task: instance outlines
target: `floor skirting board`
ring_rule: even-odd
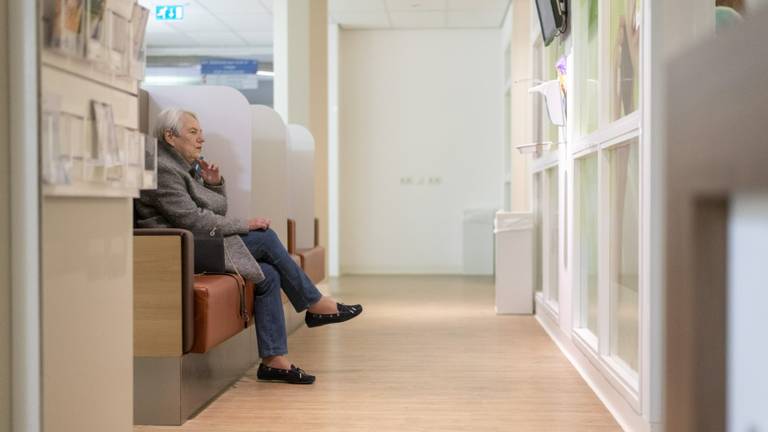
[[[548,314],[539,312],[535,315],[537,320],[555,343],[563,354],[579,373],[623,429],[628,432],[662,432],[660,425],[650,424],[630,406],[628,402],[612,386],[576,346],[569,335],[564,334],[558,323],[554,322]],[[541,311],[541,305],[537,303],[537,310]]]

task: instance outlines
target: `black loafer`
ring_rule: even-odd
[[[312,384],[315,380],[315,376],[308,374],[300,368],[291,365],[291,369],[286,369],[272,368],[260,363],[257,373],[257,377],[259,380],[283,382],[293,384]]]
[[[308,327],[316,327],[328,324],[338,323],[347,321],[359,315],[363,310],[362,306],[358,304],[356,305],[348,305],[337,303],[337,307],[338,313],[334,314],[318,314],[307,312],[305,316],[305,322]]]

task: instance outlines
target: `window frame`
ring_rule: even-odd
[[[610,100],[611,54],[610,49],[611,1],[598,2],[598,126],[592,133],[581,134],[580,127],[582,121],[577,110],[571,132],[573,139],[567,150],[573,172],[574,192],[574,203],[568,218],[573,236],[571,284],[572,311],[571,334],[577,347],[637,412],[641,413],[641,375],[645,369],[644,341],[646,328],[643,300],[647,276],[644,271],[647,267],[643,247],[646,225],[644,202],[646,166],[645,159],[647,155],[642,129],[644,106],[643,94],[645,83],[645,34],[640,34],[640,55],[638,69],[640,92],[635,111],[611,122],[611,105]],[[609,150],[632,139],[637,139],[639,162],[638,221],[639,229],[637,241],[638,255],[638,360],[637,371],[632,370],[624,361],[611,354],[613,312],[610,306],[615,303],[610,287],[610,226],[609,201],[611,192]],[[575,223],[579,200],[576,196],[576,160],[597,154],[598,166],[598,206],[597,210],[598,228],[598,334],[593,334],[582,321],[581,313],[583,300],[578,257],[579,232]],[[573,14],[574,26],[586,25],[587,13],[580,2],[574,2]],[[587,47],[583,39],[587,32],[573,31],[573,55],[578,56]],[[648,31],[644,24],[647,0],[641,0],[639,23],[642,32]],[[574,83],[579,82],[581,65],[574,62]],[[579,87],[574,85],[574,97],[579,97]]]
[[[571,267],[572,313],[571,334],[579,349],[636,411],[640,414],[641,394],[641,375],[644,365],[644,357],[642,351],[642,342],[644,334],[643,322],[644,318],[640,291],[644,288],[645,280],[642,241],[645,229],[642,211],[643,181],[639,181],[638,202],[638,221],[639,229],[637,242],[638,256],[638,371],[631,370],[625,362],[611,353],[612,329],[613,314],[610,305],[616,302],[610,288],[610,231],[612,222],[609,215],[610,184],[608,180],[610,174],[609,151],[616,146],[637,138],[638,152],[638,178],[642,179],[644,171],[641,128],[638,126],[628,131],[616,129],[620,133],[615,136],[605,135],[603,142],[583,148],[572,153],[572,161],[597,154],[598,164],[597,182],[598,186],[597,220],[598,230],[598,282],[598,335],[593,334],[582,321],[582,288],[578,282],[581,275],[578,263],[578,251],[579,233],[575,224],[575,215],[578,211],[578,198],[574,197],[573,217],[569,218],[574,236],[574,252],[570,255],[574,261]]]

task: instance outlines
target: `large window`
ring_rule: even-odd
[[[640,0],[610,0],[610,15],[611,21],[609,46],[611,47],[610,58],[610,120],[616,120],[635,111],[638,107],[639,91],[640,31]]]
[[[574,160],[574,191],[573,222],[574,232],[572,284],[576,315],[573,336],[582,350],[615,386],[638,407],[640,403],[641,324],[640,311],[641,286],[640,261],[641,206],[640,197],[641,168],[640,121],[640,23],[640,0],[574,0],[574,26],[572,30],[574,51],[574,95],[575,143],[567,149]]]
[[[545,50],[542,67],[544,81],[548,81],[558,79],[556,64],[564,54],[564,45],[559,39],[555,39]],[[561,128],[555,125],[550,121],[544,105],[542,102],[543,114],[545,119],[543,131],[544,131],[544,141],[552,142],[551,150],[556,152],[560,139],[559,133]],[[543,101],[543,97],[539,96],[537,98]]]
[[[542,224],[543,226],[541,205],[543,201],[543,196],[541,174],[537,173],[533,175],[533,197],[534,233],[533,257],[534,269],[534,285],[536,293],[543,292],[543,287],[542,260],[541,256],[543,248],[542,245]]]
[[[576,248],[576,291],[581,293],[580,304],[579,327],[588,329],[596,339],[598,332],[598,177],[598,164],[597,154],[593,154],[576,160],[575,190],[576,190],[575,206]]]
[[[598,125],[599,76],[598,71],[599,44],[598,33],[598,0],[578,0],[578,7],[580,25],[575,30],[579,33],[576,37],[578,45],[576,52],[576,58],[579,72],[576,92],[578,116],[578,130],[581,135],[586,135],[595,131]]]
[[[534,208],[534,284],[537,294],[552,314],[559,314],[559,300],[560,268],[559,256],[560,248],[559,240],[560,232],[560,202],[559,167],[556,165],[549,168],[544,167],[533,174]]]
[[[547,227],[548,234],[547,263],[547,267],[548,301],[555,303],[559,303],[559,214],[559,178],[558,167],[554,167],[546,170],[548,192],[547,197],[548,202],[547,209],[547,216],[548,220]]]
[[[534,156],[533,175],[534,216],[536,221],[535,234],[535,247],[534,276],[538,303],[545,306],[550,315],[559,316],[560,279],[561,221],[560,159],[562,150],[559,146],[561,138],[561,127],[553,124],[549,117],[544,97],[538,94],[531,96],[532,127],[531,132],[531,143],[552,143],[547,147],[541,147]],[[565,54],[565,44],[559,39],[545,48],[538,31],[531,36],[532,69],[531,74],[533,86],[545,81],[558,80],[556,64]]]
[[[531,142],[536,143],[541,143],[545,141],[544,136],[544,121],[546,117],[546,109],[544,105],[543,98],[535,96],[531,98],[532,110],[532,138]],[[535,84],[543,79],[542,69],[543,59],[543,44],[539,39],[534,45],[533,49],[532,70],[532,83]]]
[[[609,209],[610,221],[609,276],[611,304],[611,354],[617,357],[634,371],[638,369],[638,342],[639,305],[638,300],[639,280],[639,199],[638,140],[634,139],[609,148],[608,153],[608,164],[610,168],[610,192]]]

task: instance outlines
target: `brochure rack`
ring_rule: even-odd
[[[43,42],[41,76],[43,100],[42,119],[42,141],[43,191],[46,196],[137,197],[140,189],[156,187],[156,145],[154,139],[138,132],[137,80],[142,79],[145,66],[145,33],[149,11],[132,0],[43,0]]]

